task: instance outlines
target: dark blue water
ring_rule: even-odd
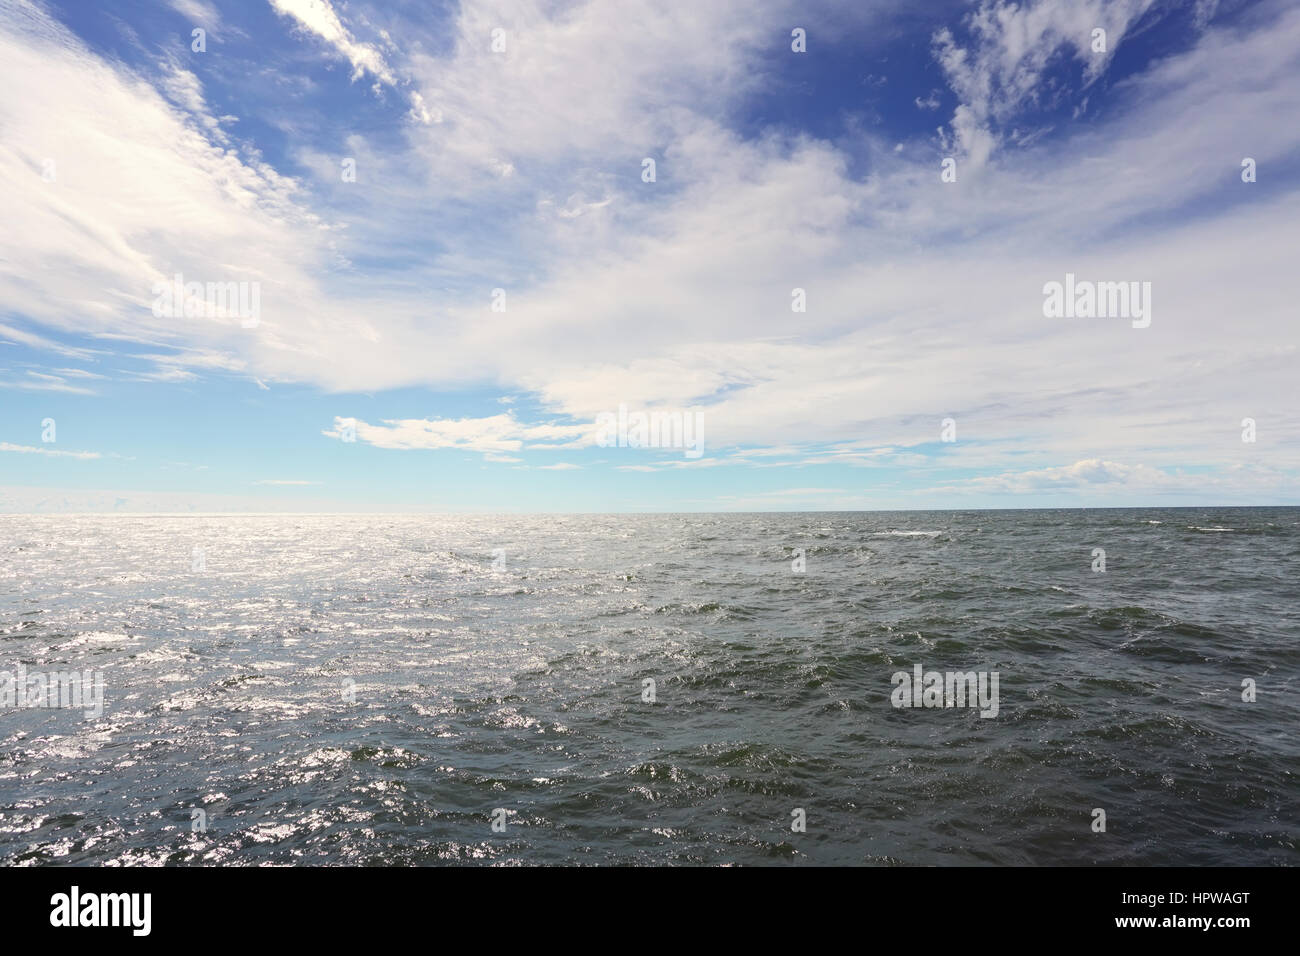
[[[101,672],[103,714],[63,707],[0,706],[0,861],[9,864],[508,864],[1297,864],[1300,509],[1137,509],[1133,510],[501,517],[380,516],[0,517],[0,670]],[[967,707],[894,708],[892,676],[924,670],[999,673],[998,716]],[[1094,572],[1093,548],[1106,549],[1106,572]],[[1106,811],[1106,832],[1094,832],[1094,809]],[[1255,681],[1255,701],[1242,700],[1244,679]]]

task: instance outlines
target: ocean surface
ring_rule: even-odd
[[[102,672],[103,714],[64,707],[0,706],[0,864],[435,864],[1297,865],[1300,818],[1300,508],[547,516],[0,516],[0,670]],[[927,670],[999,673],[999,714],[988,719],[970,707],[894,708],[894,673]],[[1093,548],[1105,549],[1106,572],[1094,571]],[[1244,679],[1255,681],[1255,701],[1243,701]]]

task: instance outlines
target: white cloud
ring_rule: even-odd
[[[596,431],[595,423],[577,425],[520,423],[511,412],[482,418],[389,420],[377,425],[354,419],[335,417],[333,428],[321,433],[328,437],[341,438],[346,425],[353,423],[357,440],[382,448],[407,450],[464,449],[491,454],[492,460],[512,460],[500,457],[499,453],[518,451],[526,447],[533,449],[581,447],[595,443]]]
[[[149,382],[189,382],[196,381],[198,377],[195,373],[186,369],[174,368],[162,368],[157,370],[136,373],[130,376],[131,380]]]
[[[67,451],[31,446],[19,445],[7,442],[0,442],[0,452],[6,452],[28,454],[35,454],[54,457],[62,457],[78,459],[96,459],[101,457],[99,452]]]
[[[1149,4],[984,3],[973,12],[970,42],[941,36],[936,49],[957,96],[961,148],[985,162],[978,175],[941,185],[931,149],[864,131],[839,141],[731,132],[732,111],[765,86],[773,31],[788,28],[788,7],[730,4],[463,5],[450,24],[445,53],[369,54],[329,4],[276,4],[366,74],[416,92],[441,125],[405,129],[408,149],[358,150],[369,217],[350,206],[346,230],[328,206],[338,175],[333,157],[322,157],[310,191],[242,148],[222,145],[191,88],[165,72],[148,83],[95,56],[24,3],[22,16],[0,18],[0,82],[25,94],[0,101],[0,175],[18,183],[0,244],[0,297],[9,312],[56,331],[156,343],[157,376],[227,370],[268,382],[305,382],[334,391],[483,384],[541,400],[553,425],[512,418],[406,419],[358,425],[358,439],[388,448],[462,448],[507,459],[531,446],[584,448],[596,413],[614,408],[704,405],[709,449],[791,448],[760,463],[789,468],[823,462],[922,468],[918,446],[936,444],[941,417],[957,417],[960,441],[933,454],[937,465],[1015,474],[1024,461],[1143,461],[1155,469],[1195,462],[1245,480],[1238,464],[1297,467],[1300,431],[1294,407],[1294,294],[1287,284],[1300,200],[1275,174],[1300,147],[1300,130],[1276,118],[1300,114],[1300,10],[1265,2],[1232,31],[1211,26],[1195,45],[1114,86],[1104,118],[999,152],[998,139],[1042,99],[1045,55],[1069,56],[1092,83]],[[264,321],[257,330],[152,318],[150,283],[179,271],[200,278],[262,280]],[[1043,319],[1041,285],[1065,274],[1154,283],[1153,327]],[[446,250],[398,271],[341,269],[354,251],[377,263],[427,239],[433,221],[446,233]],[[1235,164],[1251,154],[1275,185],[1266,203],[1249,204]],[[38,347],[68,348],[13,319],[0,335]],[[1258,446],[1240,443],[1236,424],[1247,415],[1262,421]],[[1109,53],[1091,60],[1091,26],[1107,27]],[[490,29],[501,24],[511,36],[507,54],[490,52]],[[642,157],[657,158],[659,182],[640,182]],[[59,158],[58,182],[40,181],[43,157]],[[807,289],[808,312],[790,313],[791,288]],[[488,310],[494,287],[508,289],[508,312]]]
[[[278,13],[290,17],[303,29],[319,38],[345,57],[353,67],[353,80],[357,79],[368,73],[390,86],[395,85],[397,81],[379,50],[373,45],[357,41],[343,24],[328,0],[270,0],[271,5]]]
[[[357,80],[368,74],[381,83],[391,87],[403,87],[408,85],[399,79],[376,44],[358,41],[344,24],[338,14],[328,0],[270,0],[271,6],[280,14],[290,18],[301,29],[317,37],[348,60],[353,67],[352,80]],[[406,94],[411,106],[408,116],[417,123],[426,124],[442,121],[438,111],[430,109],[423,95],[416,89],[407,89]]]
[[[982,0],[964,21],[971,38],[970,47],[961,47],[949,28],[941,28],[934,37],[935,55],[949,83],[961,100],[951,124],[958,145],[976,167],[984,163],[996,140],[990,125],[999,125],[1014,117],[1028,105],[1046,106],[1045,97],[1059,96],[1062,92],[1042,83],[1050,63],[1062,52],[1082,64],[1084,88],[1096,81],[1105,71],[1129,28],[1154,6],[1156,0],[1026,0],[1018,3],[1007,0]],[[1105,30],[1104,49],[1094,50],[1093,30]]]
[[[8,312],[67,334],[239,350],[244,346],[273,350],[286,344],[274,333],[255,341],[235,323],[157,318],[152,314],[153,284],[181,272],[200,280],[262,280],[265,302],[287,295],[308,305],[317,295],[308,273],[326,259],[320,221],[294,203],[297,184],[252,156],[221,145],[206,118],[186,111],[199,105],[196,81],[174,86],[181,74],[170,68],[158,77],[160,86],[172,86],[179,103],[171,103],[148,84],[91,54],[79,41],[24,0],[4,0],[0,24],[0,78],[10,89],[22,84],[27,93],[0,100],[0,124],[8,131],[0,150],[0,178],[19,186],[6,195],[6,228],[0,236],[0,299]],[[94,352],[64,347],[48,336],[22,329],[15,319],[0,334],[27,344],[85,358]],[[42,175],[49,163],[55,175],[48,182]]]
[[[60,392],[69,394],[88,395],[95,394],[93,390],[80,386],[69,384],[64,376],[38,372],[33,370],[27,370],[27,378],[8,381],[0,381],[0,388],[16,389],[31,391],[43,391]]]
[[[214,5],[204,0],[168,0],[169,6],[180,14],[189,18],[196,24],[210,30],[218,28],[221,24],[221,19],[218,11]]]
[[[919,494],[989,494],[1015,496],[1097,496],[1187,497],[1231,501],[1240,496],[1278,496],[1294,491],[1294,484],[1286,474],[1266,465],[1240,464],[1218,474],[1162,469],[1143,463],[1132,464],[1088,458],[1067,466],[1042,468],[946,482],[940,486],[924,490]]]

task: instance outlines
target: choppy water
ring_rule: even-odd
[[[0,863],[424,864],[439,863],[1297,864],[1300,509],[1138,510],[495,517],[380,516],[0,517],[0,670],[102,670],[107,692],[102,717],[67,709],[0,708]],[[891,675],[919,663],[928,670],[999,671],[1000,711],[993,719],[968,709],[893,709]],[[1092,572],[1092,548],[1106,548],[1107,573]],[[1093,807],[1107,810],[1107,832],[1092,833]],[[807,833],[791,832],[793,809],[806,811]],[[1257,701],[1242,702],[1242,679],[1257,681]],[[792,572],[793,548],[805,549],[806,573]],[[505,833],[490,828],[494,809],[506,810]],[[194,832],[192,810],[206,812],[207,831]],[[644,679],[655,680],[655,703],[642,701]]]

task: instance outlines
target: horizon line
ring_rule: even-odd
[[[453,511],[446,512],[424,511],[326,511],[316,512],[294,511],[226,511],[210,512],[188,511],[154,512],[104,511],[80,512],[0,512],[0,518],[35,517],[115,517],[134,518],[157,517],[458,517],[470,516],[521,517],[546,516],[689,515],[822,514],[926,513],[941,512],[947,513],[1025,511],[1201,510],[1300,509],[1300,504],[1274,504],[1240,505],[1200,504],[1193,505],[1048,506],[939,508],[817,509],[785,509],[710,511]]]

